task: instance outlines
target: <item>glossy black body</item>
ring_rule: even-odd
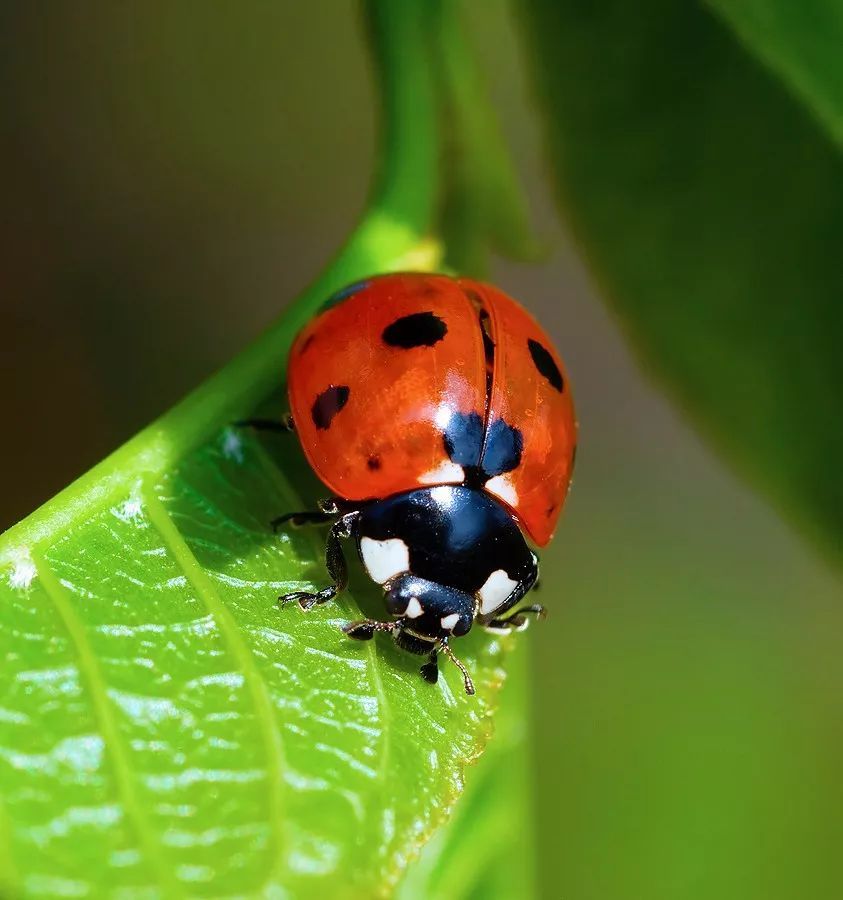
[[[410,571],[418,577],[473,594],[481,588],[492,571],[503,568],[514,581],[526,580],[536,568],[535,559],[510,513],[488,493],[461,485],[447,485],[413,490],[378,501],[362,509],[356,524],[357,534],[380,540],[400,537],[410,550]]]
[[[412,588],[422,588],[414,593],[398,578],[387,590],[387,604],[392,614],[398,616],[406,605],[405,598],[416,595],[425,611],[423,619],[408,622],[406,627],[417,633],[440,635],[438,620],[456,612],[460,618],[453,634],[464,634],[479,611],[477,595],[492,573],[501,570],[518,586],[510,600],[485,618],[491,619],[512,607],[533,585],[537,576],[537,561],[510,513],[488,493],[463,485],[446,485],[418,489],[379,500],[361,509],[355,525],[358,548],[361,536],[381,541],[398,538],[405,543],[409,551],[409,572],[416,579]],[[429,619],[430,631],[422,631]]]

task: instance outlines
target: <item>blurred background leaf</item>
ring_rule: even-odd
[[[843,424],[839,414],[843,374],[843,305],[843,271],[837,250],[843,230],[843,163],[839,147],[818,121],[705,7],[654,0],[641,8],[622,3],[592,4],[527,0],[524,5],[537,91],[542,103],[560,203],[604,293],[647,364],[729,458],[840,557],[843,544]],[[793,39],[822,31],[821,17],[811,18],[812,5],[792,5]],[[826,54],[817,56],[818,83],[836,91],[843,58],[839,52],[833,66]]]
[[[833,0],[808,0],[794,4],[786,0],[709,0],[709,6],[729,24],[751,52],[770,67],[816,116],[838,145],[843,144],[843,62],[841,51],[843,44],[843,8]]]
[[[480,278],[487,277],[492,252],[514,259],[537,261],[541,252],[539,241],[532,232],[528,208],[519,175],[514,168],[506,140],[501,130],[498,114],[491,103],[484,75],[475,64],[476,48],[461,22],[464,3],[449,0],[442,4],[442,34],[438,69],[444,101],[443,201],[439,220],[446,251],[445,262],[451,269]]]

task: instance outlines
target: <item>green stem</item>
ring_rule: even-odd
[[[296,333],[332,291],[348,282],[376,272],[399,268],[436,268],[438,251],[428,238],[438,194],[438,108],[432,68],[432,31],[435,21],[430,0],[371,0],[367,10],[375,64],[380,73],[382,120],[382,162],[367,213],[338,255],[322,274],[260,338],[186,398],[23,521],[6,532],[0,542],[0,561],[12,559],[91,514],[91,508],[107,504],[116,496],[139,489],[140,482],[161,475],[227,423],[249,412],[283,381],[288,349]]]
[[[464,27],[463,3],[451,0],[442,7],[437,41],[439,88],[447,124],[443,179],[445,186],[441,229],[449,267],[466,274],[483,275],[488,267],[489,250],[493,249],[512,258],[536,259],[541,251],[530,227],[528,206],[503,135],[482,68]]]

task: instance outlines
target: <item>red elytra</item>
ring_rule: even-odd
[[[546,332],[521,305],[495,287],[474,280],[437,275],[410,273],[374,277],[342,291],[302,330],[291,349],[288,378],[290,408],[302,446],[312,468],[333,494],[350,501],[380,498],[422,486],[461,483],[479,471],[482,488],[505,503],[537,546],[550,541],[570,484],[576,443],[576,426],[572,398],[564,366]],[[491,477],[483,474],[483,466],[502,455],[490,442],[496,421],[503,420],[508,435],[516,434],[515,448],[508,445],[507,470]],[[479,459],[454,458],[452,437],[454,423],[477,423]]]

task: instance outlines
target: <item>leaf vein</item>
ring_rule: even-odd
[[[244,641],[238,624],[218,593],[213,581],[200,564],[163,504],[152,491],[146,491],[144,497],[149,519],[158,532],[162,540],[215,620],[241,670],[255,710],[257,723],[266,752],[266,763],[269,786],[269,819],[274,850],[267,883],[280,882],[278,875],[284,849],[286,825],[284,817],[284,746],[267,682],[256,663],[252,653]]]
[[[103,735],[105,747],[111,758],[117,789],[128,818],[132,822],[139,842],[159,881],[171,896],[183,896],[184,892],[166,861],[164,853],[157,840],[143,804],[140,800],[132,773],[133,768],[124,743],[102,671],[88,639],[84,625],[77,615],[70,594],[39,551],[33,550],[32,556],[41,584],[55,607],[75,647],[80,674],[87,685],[96,717]]]
[[[377,741],[380,750],[377,771],[377,775],[382,795],[382,809],[388,807],[386,791],[389,782],[388,773],[390,762],[389,713],[389,700],[379,670],[379,662],[375,640],[366,644],[369,659],[368,664],[372,693],[377,705],[377,717],[379,725],[377,732]],[[292,507],[299,498],[295,490],[290,484],[285,474],[275,463],[261,442],[256,439],[252,441],[251,447],[259,464],[276,491],[286,504]],[[318,558],[323,550],[314,532],[310,530],[311,540]],[[338,605],[344,606],[343,597],[337,597]],[[383,846],[381,851],[386,852]]]

